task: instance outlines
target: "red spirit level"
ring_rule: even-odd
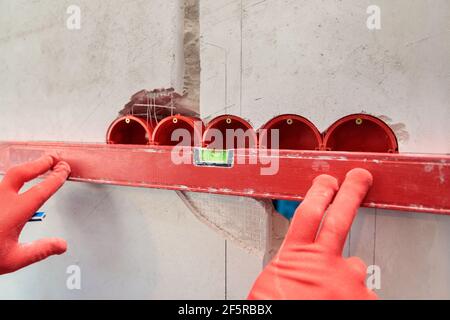
[[[0,142],[0,173],[4,172],[15,165],[36,159],[45,153],[56,152],[71,165],[72,169],[70,180],[93,183],[190,191],[275,199],[302,200],[315,177],[323,173],[332,175],[342,181],[348,171],[356,167],[365,168],[373,174],[374,184],[363,203],[366,207],[450,215],[450,155],[437,155],[319,151],[279,151],[259,149],[215,150],[184,147],[184,162],[174,161],[174,147],[161,146],[118,145],[40,142]]]

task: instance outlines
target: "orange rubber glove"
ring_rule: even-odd
[[[327,175],[321,175],[315,179],[303,202],[297,210],[285,239],[278,253],[257,279],[249,295],[249,299],[276,299],[295,300],[316,299],[320,300],[331,299],[377,299],[377,295],[365,286],[366,266],[361,259],[354,257],[346,259],[342,257],[343,248],[354,218],[361,203],[372,184],[372,176],[368,171],[361,169],[354,169],[348,173],[345,180],[339,190],[337,179]]]
[[[56,156],[44,156],[38,160],[15,167],[9,170],[0,184],[0,274],[10,273],[46,258],[52,255],[65,253],[67,246],[65,240],[52,238],[42,239],[31,243],[21,244],[18,242],[20,234],[23,228],[28,221],[35,213],[64,183],[70,173],[70,168],[67,163],[59,161]],[[33,179],[47,172],[53,167],[53,171],[40,183],[34,186],[22,194],[18,194],[24,183]]]

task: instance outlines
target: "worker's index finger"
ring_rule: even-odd
[[[45,179],[45,180],[34,186],[20,196],[22,200],[26,207],[23,219],[27,220],[56,192],[64,183],[67,179],[70,173],[70,167],[67,163],[63,162],[59,162],[54,168],[54,169]]]
[[[50,170],[55,164],[58,160],[57,155],[45,155],[37,160],[19,165],[10,169],[6,174],[3,180],[3,182],[7,184],[16,192],[18,192],[26,182],[36,178]]]
[[[331,202],[338,188],[338,183],[336,179],[328,175],[319,175],[314,181],[304,200],[297,210],[290,227],[285,242],[287,245],[292,244],[306,244],[314,242],[318,230],[323,217],[324,213]]]
[[[367,170],[361,169],[352,169],[347,175],[327,213],[318,236],[316,240],[336,254],[341,254],[348,234],[358,209],[372,184],[373,179],[371,174]]]

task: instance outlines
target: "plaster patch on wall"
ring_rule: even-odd
[[[252,198],[207,194],[188,192],[177,192],[178,195],[194,215],[194,216],[227,239],[233,242],[246,251],[257,256],[264,257],[264,261],[268,261],[278,249],[288,228],[288,221],[280,215],[276,213],[270,201],[253,199]]]
[[[187,93],[187,97],[190,101],[191,108],[195,111],[199,112],[200,81],[200,48],[199,41],[200,33],[199,10],[199,0],[184,0],[184,86],[183,91]]]
[[[409,132],[406,129],[406,125],[402,123],[393,123],[393,120],[389,117],[385,115],[381,115],[377,117],[389,125],[389,126],[394,132],[399,142],[406,142],[409,140],[410,136]]]

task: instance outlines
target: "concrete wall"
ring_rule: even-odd
[[[283,113],[295,113],[308,117],[322,130],[341,117],[350,113],[365,112],[380,116],[390,124],[398,135],[401,152],[450,153],[450,128],[447,123],[450,118],[450,30],[449,26],[450,3],[445,0],[393,0],[361,1],[241,0],[227,1],[203,0],[201,4],[202,56],[201,106],[204,118],[228,111],[250,119],[256,128],[273,116]],[[380,265],[382,273],[382,286],[378,293],[383,298],[450,298],[450,217],[361,209],[353,228],[345,251],[347,255],[360,255],[367,263]],[[367,7],[374,4],[381,8],[381,30],[371,31],[366,27]]]
[[[200,8],[201,45],[201,111],[205,118],[228,111],[250,119],[256,127],[278,113],[294,112],[307,116],[322,130],[344,114],[363,111],[388,118],[400,137],[400,151],[449,152],[450,129],[446,122],[449,117],[450,53],[448,16],[450,5],[447,0],[376,0],[382,11],[382,29],[374,32],[366,28],[366,9],[371,1],[235,0],[202,0]],[[50,1],[0,0],[0,116],[1,139],[30,140],[103,141],[106,127],[131,94],[141,89],[165,86],[183,87],[183,0],[76,1],[82,10],[82,30],[72,31],[66,29],[66,8],[75,1]],[[174,192],[69,183],[42,208],[49,214],[45,223],[26,226],[23,241],[46,236],[64,236],[70,244],[68,253],[0,279],[0,298],[243,298],[262,267],[263,259],[247,253],[198,221]],[[450,217],[361,209],[346,248],[346,254],[361,256],[368,264],[376,263],[382,270],[382,287],[379,293],[382,298],[450,298]],[[82,269],[82,290],[69,291],[66,287],[66,267],[76,264]]]
[[[36,1],[0,0],[0,140],[31,140],[104,141],[107,127],[131,94],[143,88],[168,87],[183,88],[183,12],[182,1],[172,0],[94,1],[90,0],[64,1],[44,0]],[[262,264],[231,243],[225,248],[225,240],[195,218],[174,192],[68,183],[42,209],[48,214],[45,223],[28,225],[24,231],[22,241],[48,236],[60,236],[67,239],[69,247],[67,254],[0,278],[0,298],[102,298],[147,298],[222,299],[226,296],[243,299]],[[82,289],[69,291],[66,286],[66,268],[71,265],[79,265],[82,273]],[[80,31],[66,29],[67,7],[73,4],[80,5],[82,22]],[[245,265],[225,276],[225,255],[232,271],[237,260]],[[231,283],[227,287],[225,279]]]
[[[182,88],[182,41],[182,10],[177,1],[147,1],[143,0],[127,1],[58,1],[46,0],[34,1],[20,0],[16,1],[2,0],[0,4],[0,36],[1,56],[0,75],[2,85],[0,89],[0,103],[2,110],[2,139],[23,139],[104,141],[105,129],[131,95],[140,89],[167,86]],[[81,30],[70,30],[66,29],[67,8],[75,3],[81,8]],[[156,15],[162,19],[152,19]]]

